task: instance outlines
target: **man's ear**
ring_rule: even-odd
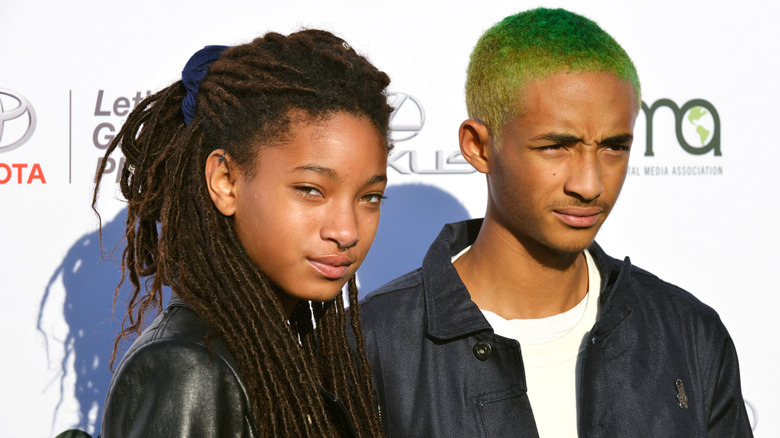
[[[485,174],[491,173],[489,164],[492,152],[492,139],[485,124],[471,119],[463,121],[459,129],[459,140],[461,153],[466,160],[479,172]]]
[[[229,155],[222,149],[218,149],[211,152],[206,161],[205,170],[206,183],[209,194],[214,204],[221,213],[226,216],[232,216],[236,210],[236,203],[237,187],[236,182],[238,174],[238,169],[231,165]]]

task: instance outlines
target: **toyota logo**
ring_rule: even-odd
[[[389,103],[394,109],[390,117],[390,124],[393,140],[397,142],[408,140],[416,136],[421,130],[425,121],[425,114],[422,105],[413,97],[407,94],[399,92],[393,92],[388,94],[388,99]]]
[[[19,94],[7,89],[0,89],[0,153],[10,151],[20,147],[28,141],[33,134],[36,126],[36,115],[32,106],[27,99]],[[22,116],[27,115],[26,119]]]

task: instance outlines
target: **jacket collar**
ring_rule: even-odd
[[[493,330],[471,298],[469,293],[451,262],[451,258],[474,242],[481,226],[482,218],[467,221],[445,225],[425,256],[422,265],[423,289],[424,287],[427,331],[429,335],[440,340],[445,340],[468,335],[480,331]]]
[[[482,219],[473,219],[468,221],[446,224],[424,257],[421,270],[425,301],[426,322],[428,335],[441,341],[470,335],[482,331],[492,331],[492,328],[472,299],[469,293],[451,262],[451,258],[473,243],[476,238],[482,223]],[[599,269],[602,280],[602,289],[600,295],[601,315],[594,330],[594,335],[603,336],[607,334],[632,312],[622,294],[618,292],[628,286],[631,263],[628,258],[621,262],[607,255],[594,241],[588,248]]]
[[[626,256],[622,262],[607,255],[597,243],[593,241],[588,249],[598,268],[602,279],[599,301],[600,306],[599,317],[592,334],[599,337],[605,336],[610,332],[632,312],[627,298],[631,288],[629,279],[632,268],[631,260]]]

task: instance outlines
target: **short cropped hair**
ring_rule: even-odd
[[[478,41],[472,53],[467,71],[466,90],[466,100],[469,117],[486,125],[497,147],[501,145],[501,131],[505,123],[517,116],[521,110],[523,88],[534,79],[542,79],[558,73],[579,72],[609,72],[628,82],[634,87],[637,102],[641,102],[641,89],[635,66],[623,48],[606,32],[594,22],[580,15],[561,9],[538,8],[507,17],[486,31]]]

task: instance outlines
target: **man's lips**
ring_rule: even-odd
[[[552,210],[560,220],[566,225],[577,228],[586,228],[594,226],[598,221],[604,209],[600,207],[565,207]]]
[[[332,280],[343,278],[348,272],[350,265],[354,263],[353,259],[345,255],[339,254],[332,254],[330,255],[325,255],[308,258],[308,262],[314,269],[317,272],[324,277]]]

